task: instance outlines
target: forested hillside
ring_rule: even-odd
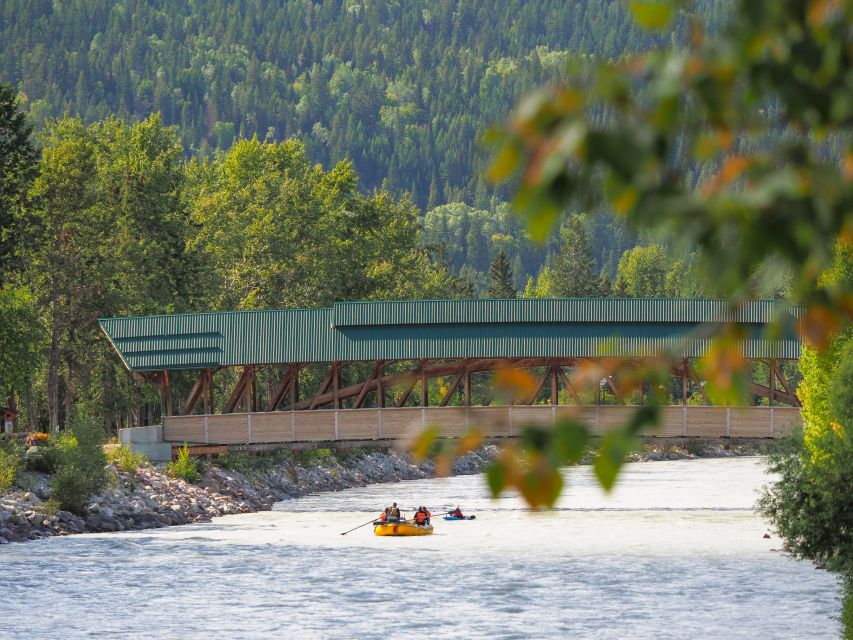
[[[79,115],[87,123],[115,115],[131,121],[159,111],[165,124],[179,124],[185,154],[207,155],[211,148],[228,148],[236,137],[300,138],[311,160],[330,166],[349,157],[367,190],[385,183],[391,193],[409,192],[422,211],[447,202],[461,201],[488,209],[488,192],[477,171],[484,162],[476,141],[486,126],[503,120],[520,96],[542,83],[560,76],[570,63],[581,63],[590,56],[610,58],[641,50],[665,39],[683,40],[688,20],[683,15],[675,34],[658,37],[637,27],[619,0],[501,0],[239,0],[176,0],[164,3],[151,0],[5,0],[0,7],[0,80],[17,88],[37,129],[48,116]],[[710,25],[720,20],[726,3],[721,0],[701,1],[702,20]]]

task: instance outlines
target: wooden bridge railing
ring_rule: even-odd
[[[524,406],[385,408],[243,413],[208,415],[172,416],[164,417],[164,441],[173,443],[238,444],[388,440],[404,440],[412,437],[427,427],[435,426],[444,437],[460,436],[475,426],[488,438],[515,436],[528,424],[549,425],[559,417],[573,417],[584,421],[597,436],[624,424],[634,408],[629,406]],[[797,407],[744,407],[668,406],[663,408],[661,424],[657,428],[645,430],[641,435],[652,437],[744,438],[780,438],[803,423]]]

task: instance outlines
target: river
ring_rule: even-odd
[[[764,539],[768,526],[751,510],[759,487],[768,480],[759,458],[737,458],[628,464],[611,496],[604,495],[585,466],[566,470],[568,488],[554,512],[532,515],[515,496],[489,500],[482,475],[377,485],[279,503],[272,512],[223,517],[211,523],[139,532],[74,536],[0,547],[0,638],[363,638],[387,632],[439,637],[490,638],[833,638],[838,636],[836,582],[830,574],[784,556],[779,538]],[[436,511],[459,504],[478,518],[467,523],[436,520],[435,535],[417,538],[377,538],[368,526],[342,537],[340,533],[364,521],[393,499],[406,509],[424,503]]]

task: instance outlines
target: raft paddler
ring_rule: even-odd
[[[414,516],[416,524],[419,526],[423,526],[428,524],[427,515],[426,511],[425,511],[424,507],[419,507]]]
[[[401,518],[401,514],[396,502],[394,502],[389,510],[387,520],[389,522],[399,522]]]

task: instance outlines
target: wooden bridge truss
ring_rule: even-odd
[[[440,400],[431,406],[488,406],[503,398],[505,404],[530,405],[543,402],[559,406],[561,390],[576,405],[601,404],[610,398],[620,404],[633,392],[644,393],[645,385],[626,387],[605,360],[546,358],[519,358],[515,359],[479,359],[354,362],[333,362],[325,364],[323,376],[311,393],[304,393],[300,382],[308,366],[320,367],[315,363],[290,363],[282,365],[247,365],[236,368],[237,378],[222,402],[221,411],[217,411],[215,375],[227,368],[223,367],[201,369],[183,402],[175,402],[176,390],[167,371],[141,373],[136,375],[157,386],[161,395],[163,414],[167,416],[245,412],[304,411],[323,409],[430,406],[430,385],[435,379],[445,381]],[[535,384],[501,398],[492,385],[475,404],[472,379],[475,374],[492,373],[503,370],[524,370]],[[751,383],[749,391],[754,397],[767,398],[769,405],[785,404],[799,408],[800,403],[776,359],[763,360],[770,372],[766,384]],[[701,394],[706,405],[712,404],[696,371],[688,358],[669,365],[673,394],[683,404],[687,404],[691,388]],[[591,381],[576,374],[583,370],[605,372]],[[258,385],[259,375],[265,368],[268,385]],[[354,372],[359,379],[355,382],[345,382],[345,374]]]

